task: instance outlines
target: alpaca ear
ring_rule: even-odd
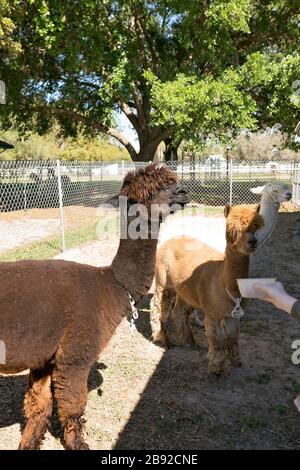
[[[256,213],[259,213],[260,212],[261,204],[259,204],[261,203],[257,204],[256,209]]]
[[[266,186],[258,186],[260,187],[250,188],[251,193],[260,195],[262,194],[265,187]]]
[[[106,205],[111,206],[115,208],[119,208],[119,194],[117,194],[106,198],[102,201],[101,205]]]
[[[227,218],[231,210],[231,206],[230,204],[226,204],[224,208],[224,214],[225,218]]]

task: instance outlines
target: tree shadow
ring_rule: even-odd
[[[295,339],[298,326],[272,307],[253,301],[241,326],[241,349],[243,364],[241,368],[231,369],[228,374],[217,378],[209,376],[207,372],[207,341],[204,329],[200,331],[202,346],[199,350],[177,347],[166,350],[146,386],[129,419],[120,433],[114,448],[118,450],[137,449],[183,449],[222,449],[245,448],[245,437],[240,437],[241,429],[248,434],[247,449],[282,448],[281,436],[277,431],[279,426],[285,426],[287,439],[290,446],[297,446],[299,423],[299,417],[292,403],[296,393],[292,385],[289,390],[278,385],[286,382],[288,375],[290,382],[297,381],[297,370],[287,360],[284,352],[290,350],[290,338]],[[277,226],[271,237],[251,259],[250,277],[277,277],[286,287],[289,293],[299,299],[300,294],[299,273],[300,250],[294,244],[295,231],[298,227],[299,213],[282,212],[278,216]],[[147,296],[140,311],[140,316],[136,323],[137,330],[147,339],[151,339],[151,331],[148,310],[151,296]],[[289,414],[277,416],[272,411],[278,402],[289,403]],[[267,422],[271,433],[266,433],[260,422]],[[270,372],[276,355],[276,370]],[[268,380],[266,384],[261,380]]]

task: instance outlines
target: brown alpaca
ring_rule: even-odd
[[[26,422],[19,449],[35,449],[39,447],[51,419],[53,394],[57,402],[59,415],[64,431],[64,441],[67,449],[87,449],[83,438],[82,419],[87,399],[87,381],[90,367],[114,333],[122,318],[131,314],[130,294],[136,302],[147,293],[151,285],[154,273],[157,238],[151,233],[153,239],[121,239],[117,253],[110,267],[99,268],[60,260],[26,261],[0,264],[1,283],[0,288],[0,339],[6,345],[6,362],[0,366],[0,373],[13,374],[29,368],[30,373],[24,408]],[[176,175],[166,167],[153,164],[126,176],[119,195],[128,197],[125,213],[136,202],[144,203],[151,221],[157,219],[160,213],[154,204],[165,203],[162,213],[174,204],[182,206],[189,201],[185,189],[178,184]],[[150,236],[150,223],[147,222],[148,232]],[[127,227],[134,217],[129,217]]]
[[[218,374],[223,372],[227,357],[233,366],[240,365],[240,360],[238,343],[239,325],[239,320],[231,317],[235,304],[225,289],[235,298],[240,297],[236,279],[241,278],[247,278],[249,269],[249,255],[255,251],[257,244],[255,233],[263,224],[263,219],[258,213],[259,207],[255,209],[247,206],[226,206],[224,212],[226,219],[226,244],[225,257],[217,251],[197,240],[187,236],[176,237],[167,241],[158,249],[155,276],[156,285],[151,310],[151,323],[153,334],[153,339],[164,344],[168,344],[167,327],[167,320],[171,311],[177,338],[184,343],[192,343],[192,335],[187,317],[190,313],[191,308],[201,309],[205,316],[204,322],[209,345],[208,357],[209,361],[209,372]],[[171,298],[175,298],[174,308],[170,303]]]

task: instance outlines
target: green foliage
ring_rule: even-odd
[[[209,24],[214,27],[216,26],[230,29],[234,31],[240,31],[246,33],[251,33],[249,22],[251,15],[251,1],[247,0],[230,0],[226,2],[217,0],[211,4],[206,13],[206,17],[210,19]]]
[[[299,119],[300,99],[300,83],[299,79],[300,63],[300,54],[295,52],[290,54],[268,54],[257,53],[250,55],[245,63],[241,68],[239,72],[241,82],[243,87],[251,87],[254,98],[259,101],[265,96],[269,97],[265,102],[265,106],[259,109],[260,114],[259,119],[266,125],[274,125],[274,123],[279,123],[284,131],[288,132],[291,135]]]
[[[76,139],[67,139],[65,145],[60,149],[59,154],[59,158],[66,160],[126,160],[130,159],[129,154],[122,147],[112,144],[106,140],[94,138],[94,139],[80,137]]]
[[[103,133],[116,137],[126,148],[133,159],[152,158],[158,143],[169,138],[177,145],[183,138],[204,141],[208,137],[227,141],[242,128],[264,127],[280,123],[284,135],[292,137],[292,132],[299,119],[299,101],[293,84],[299,77],[299,0],[271,0],[267,2],[244,0],[201,2],[197,0],[85,0],[78,1],[44,0],[2,0],[0,11],[0,52],[4,51],[0,58],[0,79],[6,81],[8,105],[0,107],[0,121],[8,128],[15,124],[23,132],[34,129],[40,134],[47,133],[58,121],[64,136],[76,137],[78,133],[93,136]],[[124,136],[113,128],[115,109],[121,109],[137,132],[141,149],[139,156]]]
[[[201,137],[203,141],[210,137],[218,138],[220,142],[225,142],[243,128],[254,128],[256,121],[254,114],[256,107],[253,99],[239,90],[235,83],[227,81],[210,79],[197,80],[196,77],[188,77],[182,74],[178,75],[174,81],[162,82],[150,72],[145,72],[145,78],[151,83],[152,95],[152,119],[154,123],[163,126],[169,125],[174,129],[174,133],[178,140],[193,138],[195,130],[194,122],[201,130]]]
[[[0,159],[51,160],[59,158],[66,160],[86,160],[90,161],[105,160],[122,160],[130,158],[125,149],[117,145],[110,143],[108,139],[90,138],[80,135],[76,139],[70,138],[57,138],[54,132],[40,136],[34,133],[30,134],[26,138],[21,138],[16,131],[0,132],[1,138],[14,144],[15,148],[0,154]]]
[[[12,6],[10,0],[1,0],[0,7],[0,54],[2,59],[16,55],[21,53],[21,47],[20,43],[17,39],[13,39],[12,35],[15,29],[15,24],[10,16],[12,12]]]

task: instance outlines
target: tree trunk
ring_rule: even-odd
[[[164,138],[164,142],[166,147],[164,153],[164,160],[167,161],[178,161],[178,150],[179,144],[174,144],[172,139],[173,138],[169,137],[165,139]]]
[[[141,162],[149,162],[154,160],[155,154],[159,144],[167,138],[168,130],[159,128],[154,128],[149,132],[148,130],[144,133],[140,131],[139,136],[140,151],[139,152],[134,159],[134,161]]]
[[[152,146],[145,144],[141,146],[140,150],[137,155],[136,159],[133,161],[140,162],[151,162],[154,160],[156,149],[158,147],[154,148]]]

